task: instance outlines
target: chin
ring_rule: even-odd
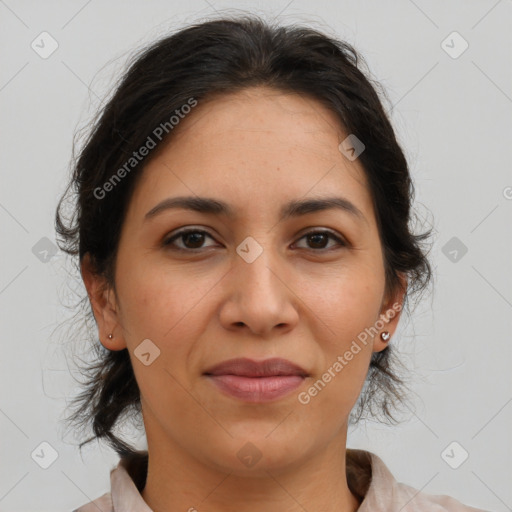
[[[296,467],[302,457],[307,457],[306,453],[301,455],[295,447],[305,445],[299,440],[294,441],[288,433],[283,430],[280,436],[274,434],[268,435],[271,429],[265,428],[260,432],[253,428],[252,434],[242,435],[234,435],[223,443],[212,442],[212,446],[215,446],[215,450],[208,450],[208,456],[211,466],[218,470],[240,476],[246,476],[268,478],[270,473],[275,475]],[[276,424],[272,427],[275,429]]]

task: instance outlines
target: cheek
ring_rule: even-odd
[[[365,283],[364,277],[354,274],[349,277],[345,276],[331,281],[322,294],[311,295],[310,299],[316,296],[314,310],[321,321],[316,322],[316,342],[322,353],[322,361],[320,373],[310,380],[309,384],[299,402],[311,410],[306,413],[323,419],[326,411],[332,411],[332,415],[342,418],[348,414],[355,404],[363,386],[368,370],[373,349],[373,333],[370,329],[378,319],[378,314],[381,298],[380,289],[375,289],[375,283]],[[336,429],[336,421],[331,426]]]
[[[329,280],[327,285],[323,287],[323,293],[311,292],[310,301],[314,296],[314,311],[322,321],[318,323],[317,339],[323,353],[323,372],[319,379],[329,388],[329,392],[323,392],[325,400],[335,402],[338,406],[345,401],[351,406],[358,395],[366,377],[373,349],[373,337],[376,333],[372,328],[379,319],[380,307],[384,285],[380,277],[368,272],[359,272],[353,268],[345,274],[342,273],[335,278]]]
[[[196,282],[178,269],[171,270],[147,263],[141,264],[134,263],[129,265],[119,266],[118,272],[119,294],[122,299],[121,303],[122,309],[121,322],[131,332],[147,336],[152,335],[157,339],[162,339],[177,329],[184,329],[189,322],[188,315],[204,295],[207,283]]]
[[[141,365],[135,359],[137,348],[143,340],[148,339],[154,343],[160,352],[154,363],[159,372],[147,376],[151,379],[171,378],[163,373],[167,370],[182,381],[186,381],[187,368],[194,364],[193,355],[201,342],[203,333],[214,312],[216,287],[220,290],[222,281],[217,274],[209,273],[190,275],[182,269],[174,269],[162,268],[157,265],[133,265],[128,272],[126,268],[124,275],[131,277],[123,280],[119,290],[122,309],[121,321],[127,345],[134,360],[134,367],[137,376],[145,377],[144,368],[135,368]],[[120,266],[118,275],[122,275],[123,270]]]
[[[136,379],[142,395],[153,411],[165,408],[177,412],[190,408],[191,398],[186,391],[190,367],[189,363],[205,319],[204,304],[201,300],[206,292],[201,284],[193,284],[176,272],[154,271],[134,268],[122,286],[123,299],[121,320]],[[146,366],[138,356],[142,351],[138,348],[142,341],[147,339],[151,340],[154,345],[149,344],[150,357],[155,359]]]
[[[302,285],[302,293],[306,301],[326,329],[337,348],[341,348],[365,329],[373,325],[379,317],[380,309],[384,288],[384,281],[382,276],[366,266],[360,265],[347,266],[340,271],[323,276],[321,280],[310,278]]]

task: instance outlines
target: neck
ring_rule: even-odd
[[[346,430],[321,449],[314,446],[299,459],[294,460],[288,464],[273,464],[267,460],[258,464],[249,472],[241,473],[229,467],[218,467],[210,461],[199,460],[165,437],[157,430],[148,433],[148,470],[146,484],[141,494],[144,500],[154,512],[175,512],[208,510],[212,512],[227,512],[243,510],[247,512],[303,512],[307,510],[321,510],[325,512],[355,512],[361,501],[349,489],[346,471]]]

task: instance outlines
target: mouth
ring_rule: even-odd
[[[214,386],[224,394],[243,401],[257,403],[273,401],[286,396],[303,383],[308,374],[303,368],[287,360],[279,358],[268,359],[260,362],[245,358],[240,358],[222,362],[203,373]]]

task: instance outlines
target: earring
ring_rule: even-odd
[[[107,335],[109,336],[108,337],[110,340],[113,339],[113,334],[111,333]]]
[[[386,342],[388,341],[390,337],[390,333],[387,331],[385,331],[381,333],[381,339]]]

